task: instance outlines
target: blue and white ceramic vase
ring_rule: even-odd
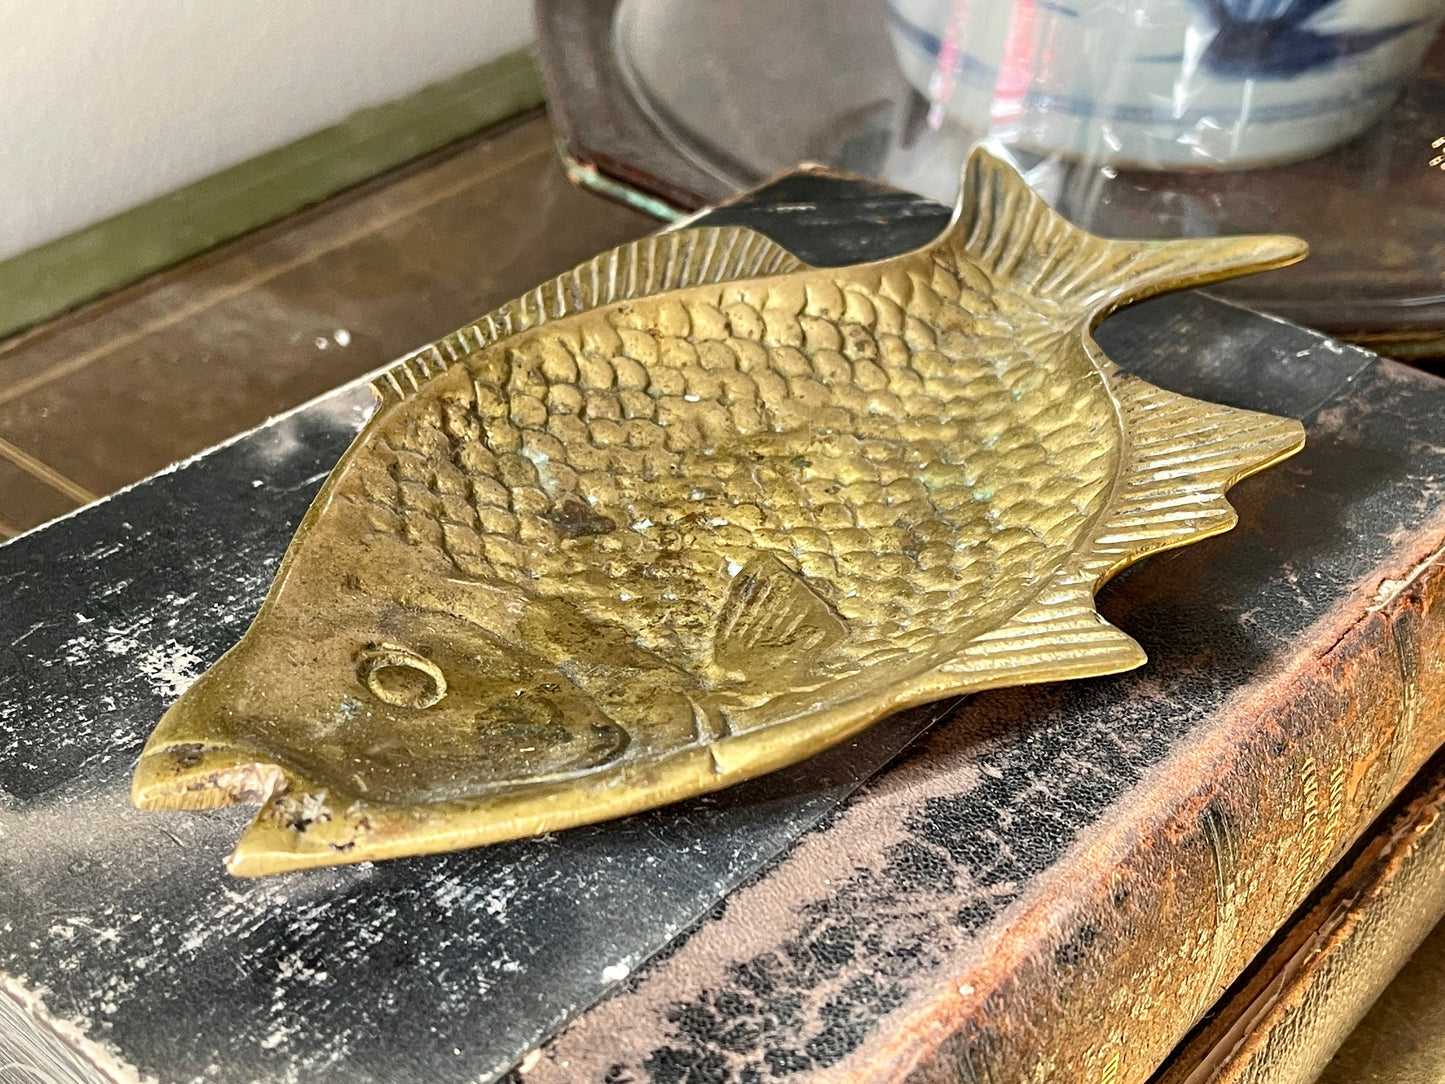
[[[1310,156],[1361,133],[1387,109],[1445,20],[1445,0],[889,0],[893,41],[906,76],[931,102],[935,124],[945,115],[1012,145],[1045,153],[1060,152],[1106,164],[1164,168],[1221,168],[1274,164]]]

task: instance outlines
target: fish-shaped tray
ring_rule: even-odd
[[[1140,645],[1096,614],[1093,594],[1110,575],[1147,554],[1228,530],[1236,518],[1223,493],[1238,479],[1296,452],[1304,440],[1298,422],[1179,397],[1119,371],[1089,334],[1109,311],[1144,296],[1293,262],[1306,246],[1291,236],[1139,242],[1095,238],[1053,213],[1009,166],[979,149],[968,160],[955,217],[936,241],[903,256],[841,268],[811,268],[760,234],[738,227],[687,228],[607,252],[398,363],[373,383],[380,404],[308,510],[251,629],[164,714],[137,765],[132,797],[147,809],[261,803],[227,866],[245,876],[467,847],[604,820],[717,789],[807,758],[898,709],[966,690],[1114,673],[1145,662]]]

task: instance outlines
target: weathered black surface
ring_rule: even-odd
[[[229,880],[219,864],[249,811],[165,815],[134,812],[125,798],[130,769],[150,727],[177,690],[237,639],[261,600],[284,546],[315,490],[366,415],[369,393],[349,387],[174,471],[0,548],[0,973],[42,996],[47,1010],[161,1081],[357,1080],[438,1082],[486,1079],[500,1072],[699,917],[881,767],[938,713],[918,712],[877,725],[855,742],[790,771],[699,801],[555,837],[475,851],[253,881]],[[1332,398],[1380,383],[1372,357],[1195,294],[1153,302],[1110,320],[1098,337],[1115,360],[1169,388],[1305,418]],[[709,221],[743,222],[768,232],[809,262],[849,264],[924,243],[947,221],[945,209],[851,182],[804,176],[778,182],[749,205],[719,210]],[[1274,489],[1299,509],[1300,563],[1332,555],[1343,561],[1311,608],[1372,560],[1390,526],[1320,519],[1321,510],[1371,497],[1383,517],[1402,515],[1414,437],[1404,425],[1292,473]],[[1017,803],[1006,783],[969,799],[971,814],[952,827],[943,808],[929,842],[1016,880],[1042,869],[1081,828],[1107,814],[1112,791],[1083,776],[1056,793],[1063,804],[1017,820],[1004,857],[977,802]],[[1128,686],[1092,682],[1059,746],[1048,729],[1021,729],[1027,764],[1059,773],[1087,754],[1088,712],[1107,711]],[[1266,613],[1260,629],[1219,649],[1239,665],[1199,678],[1212,688],[1246,679],[1262,640],[1291,634]],[[1129,614],[1127,585],[1104,608],[1154,653],[1170,651],[1170,614]],[[1127,754],[1134,772],[1155,761],[1194,715],[1140,734]],[[1189,338],[1191,367],[1178,367],[1179,350],[1154,351],[1159,336]],[[1244,574],[1278,566],[1278,553],[1264,549]],[[1241,501],[1247,517],[1279,515],[1273,499],[1268,510]],[[1418,408],[1438,411],[1445,401],[1433,387]],[[1219,549],[1187,558],[1207,572]],[[1300,490],[1328,485],[1330,494],[1300,501]],[[1072,714],[1073,695],[1057,694],[1059,710]]]

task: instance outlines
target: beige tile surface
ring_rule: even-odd
[[[7,459],[0,458],[0,539],[7,538],[40,522],[44,522],[64,514],[79,506],[80,502],[70,497],[53,485]]]
[[[544,116],[534,113],[407,167],[0,344],[0,532],[9,535],[38,524],[95,495],[108,493],[439,337],[581,259],[656,228],[653,220],[570,185],[555,158],[553,131]]]

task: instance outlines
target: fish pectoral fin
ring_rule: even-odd
[[[762,667],[796,664],[812,660],[845,637],[848,629],[842,618],[795,573],[770,554],[753,558],[734,578],[717,621],[713,649],[714,661],[725,670],[757,672]]]

